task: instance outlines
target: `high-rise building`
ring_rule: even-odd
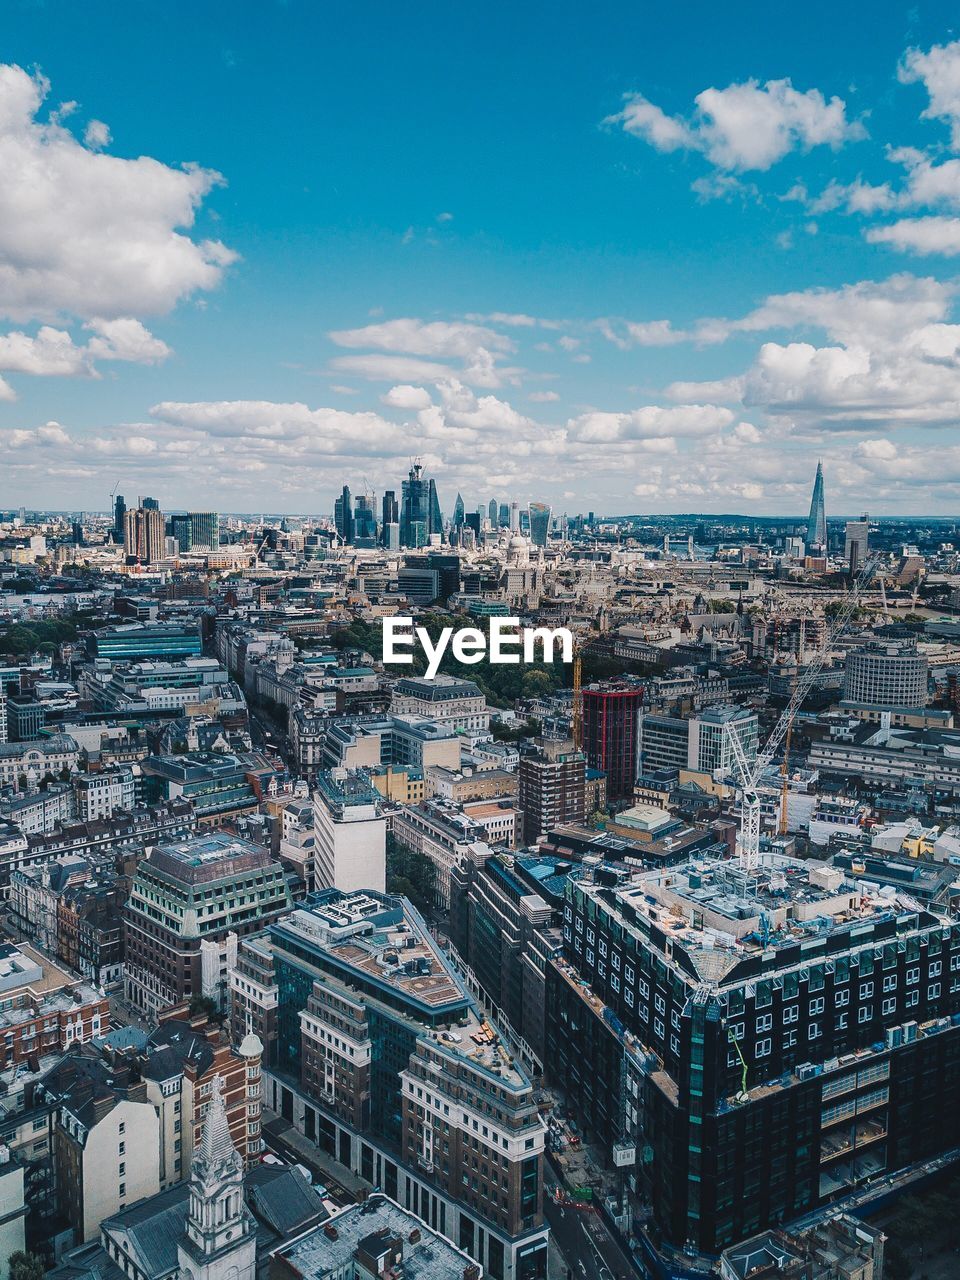
[[[142,499],[141,506],[147,510],[159,510],[159,504],[158,500],[152,497],[146,497]]]
[[[510,507],[508,503],[501,503],[499,507],[499,516],[498,523],[500,528],[508,528],[510,521]]]
[[[823,469],[822,461],[818,461],[809,514],[807,523],[806,542],[808,553],[814,546],[821,547],[826,547],[827,541],[827,531],[825,507]]]
[[[565,884],[563,960],[547,964],[545,1069],[565,1091],[567,1112],[577,1116],[578,1131],[613,1150],[624,1140],[649,1146],[635,1173],[659,1230],[670,1244],[712,1254],[769,1227],[808,1217],[876,1181],[906,1183],[898,1175],[934,1159],[960,1142],[958,1047],[960,1043],[960,932],[945,910],[924,905],[899,886],[903,868],[895,864],[848,875],[842,868],[765,854],[756,875],[744,874],[736,860],[695,859],[626,879],[609,866]],[[932,1094],[924,1091],[923,1080],[937,1081]]]
[[[589,765],[604,772],[606,776],[607,797],[611,800],[632,799],[638,768],[638,726],[643,704],[643,689],[616,685],[591,685],[582,690],[583,748]]]
[[[349,894],[329,890],[310,895],[299,908],[271,925],[266,938],[251,939],[251,948],[268,947],[272,955],[273,983],[237,982],[233,1016],[256,1025],[265,1004],[276,1007],[275,1033],[265,1073],[266,1105],[287,1116],[307,1139],[431,1223],[499,1280],[541,1280],[546,1273],[547,1232],[542,1215],[544,1129],[531,1079],[482,1012],[408,900],[372,892]]]
[[[518,532],[520,529],[520,504],[515,501],[510,504],[509,515],[509,527],[512,532]]]
[[[177,513],[170,517],[171,536],[175,539],[179,553],[187,553],[193,548],[193,526],[191,514],[185,513]]]
[[[426,544],[429,519],[429,482],[423,478],[423,465],[417,462],[410,469],[407,479],[403,481],[400,520],[401,545],[414,548]]]
[[[871,640],[864,646],[848,651],[844,666],[843,700],[848,702],[880,708],[922,708],[927,703],[928,659],[918,651],[915,640]]]
[[[529,518],[530,538],[535,546],[545,547],[547,544],[551,520],[551,507],[547,504],[535,502],[529,504]]]
[[[464,524],[465,514],[465,508],[462,496],[458,491],[453,513],[453,528],[458,529]]]
[[[216,550],[219,546],[219,515],[215,512],[190,512],[192,547],[197,548]]]
[[[865,512],[859,520],[845,522],[845,537],[844,556],[851,576],[856,576],[866,563],[869,545],[869,517]]]
[[[428,499],[428,535],[443,535],[443,519],[435,480],[431,478],[429,482]]]
[[[125,501],[123,495],[117,495],[114,504],[114,513],[113,536],[115,542],[122,543],[124,539],[124,520],[126,509]]]
[[[582,752],[575,749],[572,741],[542,740],[537,754],[523,755],[519,766],[519,803],[523,817],[523,843],[534,844],[542,834],[559,825],[583,822],[585,815],[585,758]]]
[[[385,892],[386,819],[381,815],[380,796],[363,775],[337,770],[318,773],[314,798],[314,876],[316,889],[334,888],[346,892],[369,888]]]
[[[344,544],[353,544],[353,514],[351,493],[348,486],[344,485],[340,496],[335,503],[334,519],[337,533]]]
[[[165,520],[163,514],[156,508],[143,505],[139,507],[125,512],[124,521],[124,549],[126,557],[135,558],[144,564],[156,563],[164,558],[165,542]]]
[[[388,525],[395,525],[399,524],[399,509],[394,490],[386,490],[383,497],[382,504],[382,524],[384,531]],[[388,545],[385,536],[383,540],[385,546]]]
[[[354,507],[354,543],[362,542],[369,545],[374,545],[376,537],[376,518],[375,495],[370,493],[356,495]]]
[[[492,528],[496,528],[498,523],[498,505],[495,498],[491,498],[488,509],[489,520]]]

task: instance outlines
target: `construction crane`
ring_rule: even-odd
[[[759,782],[791,728],[797,713],[816,682],[836,641],[852,617],[864,589],[872,578],[880,560],[880,556],[873,556],[866,564],[854,582],[823,643],[796,682],[788,704],[754,761],[749,763],[734,722],[727,722],[725,738],[733,764],[732,770],[725,764],[722,771],[734,773],[741,793],[737,852],[741,870],[747,876],[755,874],[759,865],[761,806],[758,790]]]
[[[582,661],[579,640],[574,641],[572,717],[571,722],[574,747],[579,751],[582,747]]]

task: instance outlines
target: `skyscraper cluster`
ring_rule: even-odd
[[[146,565],[156,563],[172,555],[216,550],[220,544],[219,527],[219,513],[210,511],[174,513],[168,520],[160,509],[158,500],[150,497],[139,499],[137,507],[127,510],[123,495],[117,495],[114,505],[114,539],[123,542],[125,556]]]

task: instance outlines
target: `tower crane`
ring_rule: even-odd
[[[866,564],[854,582],[824,641],[795,683],[791,697],[780,718],[753,762],[748,761],[734,722],[727,722],[725,736],[733,766],[723,771],[733,771],[741,793],[737,852],[741,870],[746,875],[754,875],[759,865],[761,806],[758,790],[760,780],[791,728],[798,711],[813,687],[836,641],[852,617],[864,588],[868,585],[880,561],[880,556],[874,556]]]

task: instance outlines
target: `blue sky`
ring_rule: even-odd
[[[7,3],[0,52],[0,504],[102,508],[117,479],[128,498],[153,492],[164,505],[325,512],[341,485],[395,486],[415,454],[436,474],[443,503],[546,499],[558,510],[803,512],[818,455],[824,457],[831,510],[952,514],[960,505],[960,325],[960,47],[947,4],[916,7],[806,4],[802,16],[761,5],[544,4],[228,3]]]

